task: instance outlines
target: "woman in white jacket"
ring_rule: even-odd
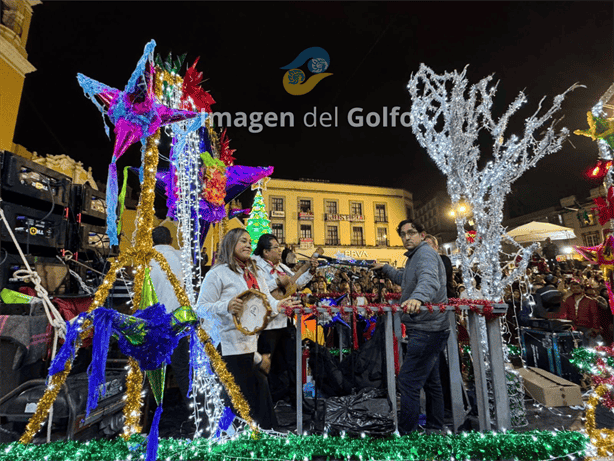
[[[236,382],[251,408],[251,416],[262,428],[269,429],[274,428],[277,423],[267,380],[257,367],[261,359],[257,353],[258,335],[244,335],[236,327],[233,320],[233,314],[239,312],[244,303],[237,296],[250,288],[256,289],[267,295],[274,316],[279,314],[285,307],[298,308],[301,302],[288,298],[280,302],[272,297],[265,281],[251,257],[251,238],[244,229],[233,229],[227,233],[221,243],[217,261],[212,269],[207,273],[199,294],[196,309],[198,315],[203,316],[207,313],[212,314],[220,324],[221,352],[228,369],[233,375]]]

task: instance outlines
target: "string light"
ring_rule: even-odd
[[[496,432],[480,433],[471,431],[458,434],[435,434],[427,435],[416,433],[404,436],[375,437],[319,435],[275,437],[264,434],[256,439],[247,433],[220,441],[202,438],[191,440],[161,439],[159,447],[159,459],[204,459],[221,461],[225,459],[275,461],[294,459],[306,460],[323,459],[416,460],[432,459],[445,460],[492,460],[496,459],[553,460],[563,457],[582,457],[590,453],[588,436],[579,432],[563,431]],[[66,441],[34,446],[25,446],[14,442],[0,451],[0,461],[29,461],[46,457],[69,461],[102,459],[110,461],[141,457],[144,452],[145,436],[133,435],[127,443],[121,439],[109,440],[92,440],[86,448],[85,442]]]
[[[557,133],[551,125],[537,137],[538,130],[559,110],[566,94],[576,86],[554,98],[553,106],[540,117],[541,101],[536,112],[524,121],[523,139],[513,135],[506,140],[505,133],[510,118],[527,100],[522,92],[496,123],[490,113],[497,86],[490,86],[492,75],[470,86],[465,78],[466,70],[438,75],[422,63],[419,71],[410,78],[408,88],[412,101],[410,123],[418,141],[447,178],[447,188],[454,207],[460,202],[466,203],[470,208],[476,234],[471,243],[466,237],[467,213],[457,213],[455,217],[457,228],[457,246],[459,250],[463,279],[469,298],[502,299],[503,289],[525,271],[531,255],[537,247],[536,243],[524,249],[506,234],[502,225],[504,198],[511,190],[511,184],[546,155],[558,151],[569,133],[566,128]],[[502,239],[506,240],[517,248],[522,260],[509,276],[504,276],[500,262]],[[477,169],[481,155],[478,137],[480,132],[488,132],[493,139],[492,158],[482,170]],[[481,278],[480,294],[473,282],[478,272]]]

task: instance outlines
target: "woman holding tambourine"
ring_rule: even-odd
[[[266,326],[266,319],[260,327],[252,331],[247,330],[241,323],[242,315],[254,296],[262,298],[262,302],[269,312],[264,314],[267,318],[276,316],[287,307],[295,308],[300,306],[300,301],[289,298],[279,301],[272,297],[265,281],[251,257],[251,238],[245,229],[232,229],[222,240],[215,264],[205,277],[197,302],[196,311],[201,316],[208,312],[215,316],[220,325],[221,352],[228,369],[233,375],[236,382],[251,408],[251,416],[263,429],[272,429],[277,423],[273,405],[266,378],[257,368],[261,358],[257,352],[258,333],[253,334]],[[250,306],[251,311],[256,310]]]

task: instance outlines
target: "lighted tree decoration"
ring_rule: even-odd
[[[454,205],[461,201],[470,205],[476,235],[471,243],[466,237],[467,215],[456,215],[457,245],[460,251],[462,274],[469,299],[481,298],[500,301],[505,287],[525,272],[531,255],[535,251],[537,244],[524,249],[507,235],[502,225],[504,198],[511,190],[511,184],[543,157],[559,150],[569,133],[564,127],[557,133],[553,125],[542,128],[560,107],[565,95],[576,86],[555,97],[552,107],[539,117],[543,98],[534,114],[525,120],[522,138],[513,135],[506,138],[505,133],[510,118],[526,101],[526,96],[521,92],[503,115],[496,121],[490,113],[497,87],[490,84],[492,75],[470,86],[466,78],[466,67],[460,74],[456,71],[438,75],[423,63],[407,86],[412,100],[411,113],[411,127],[418,141],[447,178],[447,189]],[[500,260],[503,238],[517,248],[523,259],[510,275],[504,276]],[[481,154],[478,138],[480,131],[489,133],[493,139],[492,158],[481,170],[478,166]],[[479,271],[481,278],[481,296],[472,284],[475,270]]]
[[[255,250],[258,241],[261,235],[271,233],[271,229],[270,222],[261,191],[262,187],[266,189],[266,180],[262,180],[252,186],[253,188],[257,189],[257,191],[247,223],[246,229],[250,235],[252,242],[252,250]]]

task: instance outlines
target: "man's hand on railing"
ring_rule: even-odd
[[[418,313],[422,304],[422,302],[416,299],[408,299],[401,304],[401,307],[405,313],[414,314],[414,313]]]

